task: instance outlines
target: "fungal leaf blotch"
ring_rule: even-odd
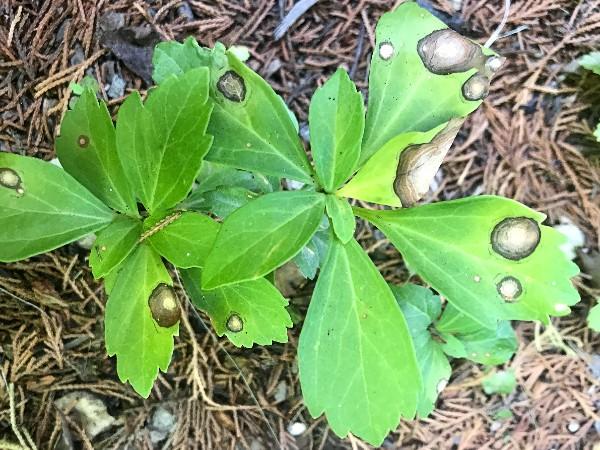
[[[523,289],[521,283],[517,278],[510,276],[506,276],[497,284],[497,288],[498,292],[502,298],[506,301],[511,302],[518,300],[522,293]]]
[[[228,318],[226,322],[226,327],[229,331],[234,333],[238,333],[242,331],[244,327],[244,323],[242,318],[236,313],[232,313]]]
[[[458,33],[450,29],[443,29],[434,31],[419,41],[417,47],[418,54],[426,68],[432,73],[440,75],[447,75],[453,73],[465,72],[474,68],[480,67],[485,63],[486,59],[480,46],[464,37]]]
[[[246,96],[246,85],[244,79],[239,74],[232,70],[229,70],[220,77],[217,83],[217,89],[229,100],[239,103],[244,101]]]
[[[468,100],[472,101],[476,101],[484,99],[488,95],[489,89],[489,85],[490,81],[488,77],[477,73],[472,76],[463,84],[462,89],[463,96]]]
[[[390,59],[394,56],[395,50],[395,49],[392,43],[388,41],[383,41],[379,46],[379,55],[382,60],[386,61]]]
[[[573,305],[579,301],[579,296],[570,279],[579,272],[578,267],[560,250],[565,238],[555,228],[540,225],[545,216],[515,201],[496,196],[478,196],[469,198],[423,205],[418,208],[372,211],[354,207],[355,213],[376,225],[402,254],[406,264],[462,313],[487,328],[494,329],[498,319],[513,320],[539,320],[547,324],[550,316],[557,315],[556,304]],[[512,277],[499,286],[502,277]]]
[[[0,185],[7,188],[12,189],[17,189],[21,183],[21,179],[17,173],[13,170],[9,168],[0,168]]]
[[[180,320],[181,312],[174,289],[172,287],[165,284],[159,284],[153,291],[148,302],[152,316],[159,326],[166,328],[172,327],[174,325]]]
[[[509,217],[498,223],[494,228],[491,235],[491,244],[494,251],[505,258],[516,261],[523,259],[531,255],[535,250],[540,242],[541,234],[538,223],[533,219],[526,217]]]
[[[89,136],[83,134],[79,136],[77,140],[77,144],[80,148],[84,148],[88,147],[90,140]]]

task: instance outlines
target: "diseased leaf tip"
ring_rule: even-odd
[[[497,290],[500,295],[505,301],[512,302],[517,300],[521,295],[523,291],[521,283],[518,279],[512,276],[505,276],[497,285]]]
[[[246,85],[244,79],[239,74],[232,70],[229,70],[220,77],[217,83],[217,89],[229,100],[238,103],[243,102],[246,96]]]
[[[165,284],[159,284],[152,293],[149,299],[149,305],[153,319],[156,321],[159,326],[167,328],[176,324],[180,319],[181,315],[181,311],[177,301],[176,294],[172,287]]]
[[[226,322],[226,327],[230,332],[237,333],[242,331],[244,326],[243,319],[236,313],[232,313],[228,318]]]
[[[539,225],[535,220],[525,217],[514,217],[504,219],[495,226],[491,235],[491,243],[494,251],[505,258],[512,260],[520,260],[532,254],[535,250],[540,242],[541,236]]]

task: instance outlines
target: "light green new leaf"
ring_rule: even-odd
[[[167,73],[181,73],[192,67],[209,67],[211,72],[210,92],[215,105],[208,131],[214,136],[214,143],[206,158],[211,161],[225,164],[242,169],[312,183],[311,167],[300,140],[295,122],[284,102],[261,77],[237,59],[235,55],[218,42],[212,50],[200,48],[191,37],[182,44],[170,42],[159,44],[153,58],[155,78],[160,83]]]
[[[201,281],[202,273],[200,269],[189,269],[181,272],[185,287],[195,305],[210,316],[212,325],[219,336],[225,335],[235,345],[239,347],[251,347],[255,344],[264,345],[269,345],[273,342],[287,343],[288,339],[287,329],[292,327],[292,321],[286,309],[288,302],[270,282],[263,278],[226,286],[207,291],[201,290]]]
[[[56,152],[63,168],[107,205],[120,212],[134,216],[138,215],[134,192],[126,175],[116,147],[115,129],[110,115],[104,102],[99,103],[94,92],[90,89],[85,89],[72,110],[67,111],[61,124],[60,136],[56,140]]]
[[[330,194],[326,196],[326,210],[328,215],[331,219],[335,234],[340,241],[345,244],[353,237],[356,225],[354,214],[351,206],[347,200]]]
[[[292,258],[310,239],[319,225],[325,206],[325,195],[308,191],[286,191],[267,194],[249,203],[228,216],[222,226],[212,250],[207,259],[203,277],[203,289],[213,289],[220,286],[260,278],[271,272]]]
[[[110,224],[114,216],[110,209],[62,169],[44,161],[9,153],[0,152],[0,261],[5,262],[17,261],[31,256],[49,251],[66,244],[75,241],[88,234],[99,230]]]
[[[482,384],[484,392],[489,395],[494,394],[503,394],[507,395],[511,393],[515,390],[517,384],[514,370],[510,369],[510,370],[494,372],[482,380]]]
[[[401,152],[412,145],[428,143],[444,128],[443,124],[427,132],[408,132],[400,134],[388,142],[363,165],[352,179],[336,193],[341,196],[358,199],[379,204],[398,207],[402,206],[399,196],[395,191],[395,184]]]
[[[114,221],[106,228],[99,233],[90,253],[89,261],[95,279],[103,278],[120,264],[134,249],[142,233],[142,224],[141,220],[136,219],[121,215],[116,217]]]
[[[579,272],[578,267],[564,255],[560,248],[566,238],[551,227],[540,225],[545,216],[515,201],[495,196],[482,196],[398,210],[378,211],[355,208],[356,213],[376,225],[402,254],[407,264],[460,311],[489,329],[496,329],[496,320],[539,320],[547,324],[549,315],[563,316],[570,312],[569,306],[579,302],[579,295],[569,279]]]
[[[309,116],[311,147],[316,172],[322,185],[326,192],[332,193],[351,176],[356,168],[360,155],[361,141],[363,136],[365,115],[363,98],[344,69],[340,68],[325,84],[315,92],[310,103]]]
[[[594,132],[594,135],[597,141],[600,142],[600,123],[599,123],[596,128]]]
[[[324,412],[332,430],[339,436],[344,437],[350,432],[376,446],[382,442],[387,434],[397,426],[401,417],[412,418],[415,414],[420,384],[420,376],[412,341],[406,322],[387,284],[367,255],[354,239],[344,245],[339,240],[331,239],[327,260],[318,279],[299,340],[299,373],[305,403],[311,415],[316,418]]]
[[[174,346],[173,337],[178,334],[178,324],[167,328],[158,325],[153,318],[149,305],[149,299],[155,288],[161,284],[171,285],[172,281],[159,256],[147,244],[142,244],[128,257],[119,271],[107,302],[105,314],[105,339],[108,356],[117,356],[117,372],[122,382],[129,382],[136,392],[145,398],[149,396],[154,381],[158,375],[159,369],[166,373],[172,355]]]
[[[579,60],[579,64],[586,69],[592,71],[596,74],[600,75],[600,51],[592,52],[583,56]]]
[[[203,267],[206,259],[213,245],[219,230],[219,224],[208,216],[192,212],[184,212],[180,217],[156,233],[149,237],[149,242],[156,251],[174,265],[180,268]]]
[[[413,2],[407,2],[400,5],[395,11],[384,14],[377,24],[375,50],[372,57],[369,79],[369,98],[365,131],[361,156],[362,164],[393,138],[408,131],[427,131],[439,126],[452,118],[465,116],[480,106],[481,100],[467,100],[463,93],[463,85],[478,71],[489,79],[492,69],[497,70],[500,60],[485,66],[486,55],[493,55],[492,51],[460,37],[457,32],[452,35],[452,44],[449,38],[443,37],[441,42],[430,42],[429,49],[450,52],[455,51],[457,57],[451,59],[459,62],[461,54],[472,57],[473,61],[464,68],[449,70],[456,73],[437,74],[427,69],[418,52],[419,42],[437,30],[449,29],[446,25],[425,9]]]
[[[517,349],[518,345],[515,333],[509,321],[502,320],[497,323],[496,330],[483,327],[476,321],[460,312],[451,305],[447,305],[442,316],[435,326],[445,343],[442,348],[446,354],[456,358],[465,358],[486,365],[498,365],[506,362],[513,356]]]
[[[407,284],[402,286],[390,285],[391,289],[404,315],[411,334],[421,374],[422,384],[417,405],[417,416],[421,418],[427,417],[433,410],[439,394],[445,387],[451,375],[451,367],[441,345],[433,339],[429,329],[432,323],[437,320],[441,313],[441,301],[439,296],[434,295],[430,289],[417,285]]]
[[[600,332],[600,299],[598,299],[598,303],[590,309],[587,319],[588,325],[591,329],[597,332]]]
[[[153,214],[167,209],[175,205],[187,196],[199,172],[203,157],[210,147],[212,137],[205,134],[212,108],[208,93],[209,74],[207,69],[199,68],[187,72],[179,77],[171,76],[158,87],[152,90],[143,106],[138,93],[131,94],[122,105],[119,111],[116,130],[117,146],[126,170],[127,175],[138,197],[149,212]]]

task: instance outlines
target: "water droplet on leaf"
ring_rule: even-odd
[[[503,299],[509,302],[515,301],[522,293],[522,286],[519,280],[511,276],[507,276],[500,281],[497,285],[498,292]]]
[[[484,65],[485,57],[480,47],[451,29],[444,29],[435,31],[423,38],[418,42],[417,49],[419,55],[426,68],[431,72],[440,75],[463,72],[475,67],[480,67]]]
[[[242,319],[238,314],[234,313],[228,317],[226,324],[226,327],[230,332],[237,333],[243,330],[243,328],[244,324]]]
[[[479,74],[473,74],[462,86],[462,93],[465,99],[473,101],[481,100],[487,96],[489,92],[489,86],[490,80],[486,76]]]
[[[473,276],[475,277],[473,278],[476,283],[479,283],[481,281],[481,277],[479,275],[475,275],[477,276]]]
[[[379,54],[380,58],[386,61],[390,59],[394,56],[395,51],[394,47],[392,43],[387,41],[383,41],[379,46]]]
[[[149,305],[153,319],[154,319],[160,327],[170,327],[176,324],[180,319],[181,315],[181,311],[177,302],[176,294],[172,287],[165,284],[160,284],[153,291],[149,299]]]
[[[244,79],[234,71],[230,70],[223,74],[219,79],[217,83],[217,89],[228,99],[234,102],[240,102],[244,101],[246,94],[246,87]]]
[[[507,218],[503,220],[494,227],[491,236],[491,242],[493,250],[500,255],[511,260],[520,260],[532,254],[535,250],[540,242],[541,234],[539,226],[535,220],[525,217],[516,217],[514,218]]]

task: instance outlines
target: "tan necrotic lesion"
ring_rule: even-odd
[[[450,120],[444,129],[437,134],[429,143],[409,146],[402,152],[400,156],[393,187],[403,207],[411,207],[427,193],[431,181],[441,165],[464,120],[463,118]]]
[[[246,85],[243,78],[233,70],[229,70],[220,77],[217,83],[217,88],[228,100],[239,103],[244,101],[246,96]]]
[[[166,284],[160,284],[153,291],[149,299],[149,306],[153,318],[160,327],[168,328],[176,324],[181,319],[181,312],[174,289]]]

